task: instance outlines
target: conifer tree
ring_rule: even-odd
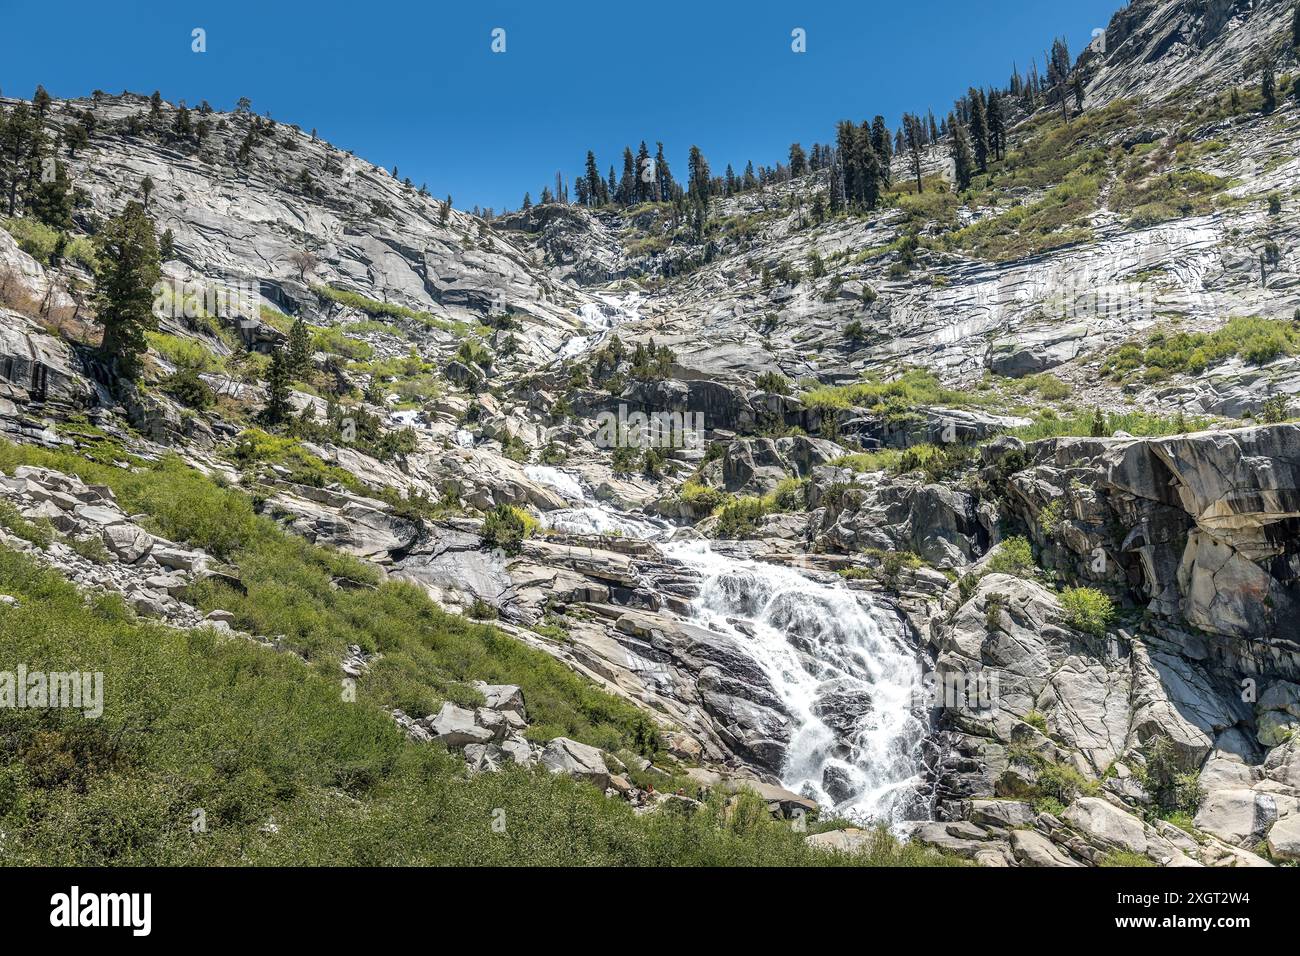
[[[950,116],[948,121],[951,143],[951,152],[954,163],[957,188],[960,192],[969,188],[974,172],[975,162],[966,130],[957,120],[955,116]]]
[[[1261,69],[1261,92],[1262,96],[1261,111],[1266,115],[1274,112],[1277,106],[1276,91],[1276,79],[1274,62],[1271,56],[1267,56]]]
[[[996,160],[1005,159],[1006,133],[1006,122],[1003,110],[1003,95],[995,91],[990,96],[988,101],[987,116],[990,146]]]
[[[657,173],[656,167],[651,163],[647,144],[643,139],[638,147],[634,172],[634,195],[636,203],[647,202],[658,198],[655,194],[656,186],[655,177]]]
[[[917,186],[918,195],[923,193],[922,164],[922,153],[924,146],[924,135],[921,120],[916,116],[907,112],[903,119],[904,124],[903,131],[905,138],[905,145],[909,155]]]
[[[27,104],[20,102],[4,114],[0,114],[0,183],[7,194],[7,216],[12,217],[17,214],[20,191],[28,180],[41,137],[39,120],[33,115]]]
[[[986,109],[984,95],[979,89],[971,88],[969,92],[969,148],[973,149],[975,161],[981,172],[987,172],[990,147]],[[969,185],[969,176],[967,183],[962,189]]]
[[[802,176],[807,170],[807,164],[806,155],[800,143],[796,142],[791,144],[789,151],[790,172],[792,177]]]
[[[630,206],[636,202],[637,192],[637,175],[634,155],[630,147],[625,147],[623,159],[623,170],[618,189],[618,200],[621,205]]]
[[[663,144],[660,140],[657,144],[655,163],[656,180],[658,185],[658,200],[665,202],[672,200],[674,182],[666,159],[664,155]]]
[[[160,278],[159,250],[153,224],[140,203],[133,200],[127,203],[122,213],[108,222],[96,238],[98,256],[96,301],[98,322],[103,328],[101,351],[118,365],[119,371],[127,377],[133,376],[138,368],[138,358],[146,349],[145,332],[152,329],[156,323],[151,311],[154,295],[153,288]]]
[[[52,101],[50,96],[42,85],[38,85],[33,95],[32,107],[38,119],[44,119],[49,110]]]
[[[307,372],[310,363],[312,351],[312,338],[310,330],[302,317],[298,316],[294,320],[289,333],[287,347],[289,366],[289,373],[291,377],[300,378]]]
[[[883,116],[878,114],[872,122],[872,146],[877,155],[879,161],[883,183],[888,186],[892,179],[891,166],[893,155],[892,138]]]
[[[270,365],[267,374],[267,387],[266,402],[261,413],[261,419],[265,424],[272,425],[279,424],[286,420],[290,412],[289,397],[291,378],[289,361],[284,348],[276,348],[271,355]]]
[[[602,183],[593,152],[589,150],[587,154],[585,173],[585,177],[587,185],[586,192],[590,205],[594,206],[599,205],[602,188]]]

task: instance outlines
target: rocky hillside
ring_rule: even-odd
[[[21,203],[0,234],[0,518],[10,594],[0,617],[28,612],[41,566],[86,593],[117,595],[132,625],[215,639],[337,685],[400,741],[382,758],[323,748],[337,779],[311,781],[291,816],[344,794],[402,819],[388,799],[420,778],[405,762],[438,759],[437,785],[490,801],[505,787],[557,787],[615,834],[590,857],[626,863],[658,827],[701,827],[736,859],[829,862],[971,861],[992,866],[1269,866],[1300,861],[1300,273],[1299,71],[1289,1],[1137,0],[1071,68],[1078,100],[1017,100],[1005,150],[959,190],[950,133],[923,150],[920,192],[902,155],[876,208],[829,212],[827,167],[711,199],[707,220],[687,222],[672,202],[594,208],[551,202],[483,221],[295,126],[125,93],[30,105],[74,194],[68,221],[56,229]],[[141,368],[128,377],[102,354],[106,231],[137,201],[161,238],[159,287]],[[259,792],[220,819],[231,827],[260,825],[274,787]],[[262,825],[257,859],[318,860],[316,845],[275,845]],[[774,817],[752,834],[734,832],[740,806]],[[62,799],[63,778],[31,787],[32,801]],[[275,773],[249,756],[245,781]],[[4,633],[28,654],[15,616]],[[1263,90],[1272,61],[1276,104]]]

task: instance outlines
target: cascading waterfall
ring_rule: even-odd
[[[672,529],[668,523],[658,519],[618,511],[592,499],[583,487],[579,479],[570,473],[548,466],[528,466],[525,470],[528,479],[551,488],[576,506],[542,513],[541,522],[544,527],[571,534],[597,536],[602,535],[619,536],[643,540],[658,540],[666,538]]]
[[[719,555],[703,542],[664,545],[665,554],[702,575],[702,588],[693,606],[697,623],[732,636],[763,668],[794,724],[781,777],[785,786],[808,795],[849,819],[895,824],[914,816],[921,771],[920,749],[928,726],[913,710],[923,678],[920,663],[906,643],[897,622],[841,583],[820,583],[792,569]]]
[[[575,335],[566,341],[559,351],[558,358],[565,359],[581,355],[597,347],[615,326],[640,320],[640,293],[633,292],[621,297],[599,296],[599,303],[584,303],[578,310],[579,316],[587,330],[586,334]]]
[[[791,735],[781,776],[784,785],[834,809],[837,814],[864,822],[900,823],[918,815],[917,798],[922,770],[920,748],[929,728],[914,706],[920,698],[922,668],[895,618],[875,607],[869,599],[838,581],[822,582],[785,567],[734,558],[713,551],[707,542],[667,542],[672,526],[653,518],[623,513],[591,498],[576,475],[543,465],[526,468],[529,479],[554,489],[575,507],[543,513],[544,526],[575,534],[613,534],[659,542],[662,553],[700,576],[700,591],[692,606],[695,623],[728,635],[762,667],[791,721]]]

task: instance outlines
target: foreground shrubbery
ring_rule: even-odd
[[[383,655],[357,687],[358,698],[418,716],[435,711],[445,699],[471,705],[479,700],[470,680],[519,684],[524,690],[537,737],[564,735],[610,749],[625,747],[652,754],[658,742],[651,720],[634,706],[601,691],[546,654],[528,648],[495,629],[441,610],[418,587],[398,581],[380,583],[374,569],[339,552],[311,545],[254,513],[251,500],[239,491],[221,487],[173,458],[134,471],[91,462],[75,454],[0,443],[0,467],[9,473],[16,464],[31,463],[79,474],[85,481],[110,485],[126,513],[145,513],[150,531],[200,548],[238,567],[239,588],[214,578],[192,587],[188,599],[205,610],[220,608],[234,613],[236,627],[253,633],[276,636],[307,659],[313,671],[331,681],[342,678],[339,664],[348,643]],[[108,442],[102,453],[109,461],[125,456]]]

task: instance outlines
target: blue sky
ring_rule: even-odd
[[[715,172],[784,159],[790,142],[829,141],[837,120],[884,114],[893,126],[904,110],[945,112],[970,84],[1004,84],[1014,60],[1023,68],[1064,34],[1075,56],[1123,0],[914,0],[910,3],[657,0],[591,3],[404,0],[295,3],[276,0],[62,2],[55,4],[0,0],[0,90],[28,98],[38,82],[57,96],[160,89],[166,99],[229,109],[244,95],[257,111],[319,132],[333,143],[454,198],[456,207],[518,205],[526,188],[535,197],[559,168],[571,181],[592,148],[603,170],[621,162],[622,146],[662,139],[674,175],[683,174],[689,145],[699,143]],[[207,53],[191,52],[191,30],[206,29]],[[791,52],[791,30],[806,30],[807,53]],[[491,31],[506,30],[506,52],[493,54]]]

